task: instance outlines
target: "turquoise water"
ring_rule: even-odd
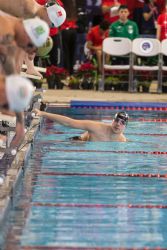
[[[167,249],[167,159],[167,134],[166,113],[162,112],[138,111],[129,111],[130,120],[125,133],[130,141],[126,143],[114,142],[72,142],[67,139],[72,136],[81,134],[82,130],[71,129],[46,120],[44,122],[34,144],[34,148],[23,178],[23,182],[18,190],[7,224],[2,234],[6,238],[5,249],[22,249],[26,250],[47,249],[114,249],[142,249],[146,247],[150,249]],[[115,112],[110,110],[76,109],[53,108],[51,112],[62,113],[77,119],[86,119],[103,120],[109,123]]]

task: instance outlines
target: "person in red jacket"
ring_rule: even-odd
[[[102,43],[105,38],[109,36],[108,35],[109,25],[110,25],[108,21],[104,20],[98,25],[91,28],[88,32],[86,40],[87,40],[87,48],[91,50],[94,55],[95,53],[97,60],[99,73],[100,72],[102,71]]]
[[[156,33],[157,39],[159,39],[161,41],[165,39],[167,39],[167,2],[164,9],[164,11],[158,16],[157,23],[157,35]]]

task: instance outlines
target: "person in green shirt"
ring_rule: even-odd
[[[128,9],[127,5],[120,5],[118,12],[119,16],[119,20],[112,23],[109,28],[109,37],[123,37],[128,38],[132,40],[139,37],[139,32],[137,24],[133,21],[129,20],[128,17],[130,13]]]

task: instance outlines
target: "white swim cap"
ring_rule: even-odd
[[[34,18],[23,20],[23,24],[26,31],[26,32],[34,45],[37,47],[39,47],[43,45],[46,41],[49,35],[49,28],[48,24],[44,21],[37,17]]]
[[[49,54],[50,50],[51,51],[53,47],[53,41],[51,37],[49,36],[47,40],[43,45],[44,46],[39,47],[36,54],[38,55],[36,56],[40,56],[43,57]]]
[[[22,112],[29,104],[33,95],[34,90],[32,82],[30,80],[23,77],[19,75],[11,75],[6,77],[6,90],[7,102],[8,100],[10,110],[18,112]]]
[[[55,4],[46,8],[48,16],[50,20],[54,25],[56,27],[58,27],[63,24],[66,18],[66,13],[64,9],[64,8],[57,4]]]

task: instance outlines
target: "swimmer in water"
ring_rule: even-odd
[[[100,122],[88,120],[78,120],[74,119],[64,116],[56,114],[54,114],[42,111],[35,109],[34,111],[36,115],[50,119],[62,125],[78,129],[82,129],[86,131],[81,136],[77,136],[70,138],[70,140],[77,141],[109,141],[122,142],[126,142],[127,140],[123,133],[127,125],[129,117],[127,113],[125,112],[117,112],[111,124]]]

